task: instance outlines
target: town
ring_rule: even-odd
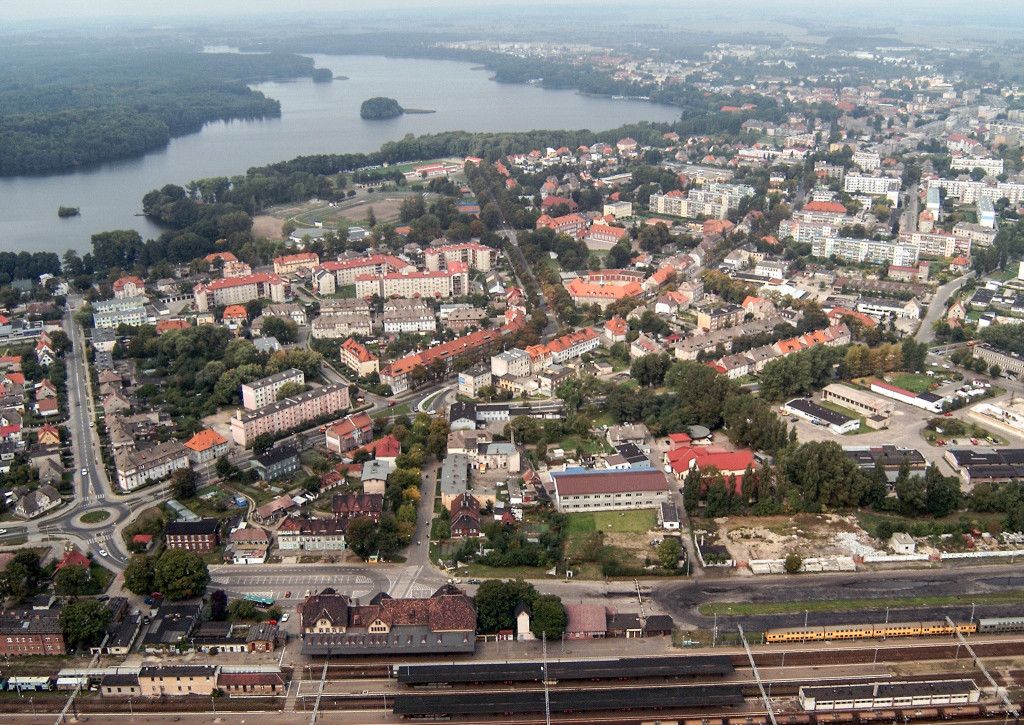
[[[143,212],[169,230],[152,241],[126,230],[93,235],[91,252],[54,258],[0,251],[0,682],[0,711],[41,714],[272,712],[297,720],[325,710],[356,718],[545,717],[665,709],[676,722],[826,722],[839,709],[862,721],[1019,717],[1022,608],[1015,556],[1024,555],[1024,90],[1014,83],[951,68],[940,51],[875,47],[818,55],[799,46],[719,42],[696,59],[580,43],[441,40],[432,50],[507,57],[496,78],[583,67],[603,84],[585,91],[662,102],[699,92],[705,123],[639,123],[611,132],[541,132],[436,138],[403,157],[304,157],[239,176],[166,185],[143,196]]]

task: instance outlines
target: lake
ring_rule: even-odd
[[[315,84],[310,79],[257,84],[253,87],[281,102],[282,117],[258,121],[211,122],[198,133],[173,139],[166,148],[134,159],[105,163],[89,169],[48,175],[0,178],[0,249],[58,252],[73,248],[82,253],[90,250],[90,235],[101,231],[134,228],[146,239],[158,235],[162,229],[140,216],[142,194],[168,183],[183,185],[194,179],[242,174],[246,169],[309,154],[370,152],[405,135],[455,130],[490,132],[588,128],[601,131],[636,121],[671,121],[679,117],[679,108],[640,101],[581,96],[573,91],[549,90],[535,86],[501,84],[490,81],[488,71],[474,70],[468,63],[361,56],[313,56],[315,63],[349,79]],[[358,114],[363,100],[378,95],[393,97],[404,107],[437,110],[431,114],[409,114],[385,121],[364,121]],[[61,219],[57,216],[58,205],[81,207],[81,216]]]

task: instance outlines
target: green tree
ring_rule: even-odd
[[[213,621],[224,621],[227,615],[228,599],[226,591],[218,589],[212,592],[209,599],[210,607],[210,619]]]
[[[493,634],[502,629],[513,629],[515,624],[514,611],[520,601],[532,605],[537,598],[537,593],[533,585],[521,580],[486,580],[479,586],[474,600],[477,610],[478,631],[483,634]]]
[[[261,433],[254,438],[252,442],[252,451],[254,455],[260,455],[273,447],[274,439],[272,435],[268,433]]]
[[[2,585],[2,593],[17,598],[23,597],[35,590],[39,583],[42,576],[42,571],[38,554],[29,550],[23,550],[16,553],[14,559],[9,562],[0,581]]]
[[[141,596],[148,596],[151,592],[158,591],[154,588],[155,566],[154,557],[142,555],[133,555],[127,565],[124,572],[124,585],[129,591]]]
[[[937,466],[930,466],[925,478],[926,484],[926,490],[924,506],[926,510],[936,518],[942,518],[957,510],[961,507],[963,499],[961,491],[960,480],[958,476],[942,476],[939,472]]]
[[[230,461],[227,455],[224,455],[217,459],[215,466],[215,472],[220,478],[227,479],[233,478],[238,473],[237,469]]]
[[[787,573],[792,574],[796,574],[801,570],[802,564],[802,558],[799,554],[791,553],[784,559],[784,568]]]
[[[208,567],[199,554],[181,549],[172,549],[164,552],[154,566],[154,585],[167,599],[172,601],[202,596],[210,579]]]
[[[997,364],[993,364],[989,369],[989,374],[994,378],[1000,377],[1002,372],[1002,368]]]
[[[439,460],[443,458],[447,451],[447,440],[450,429],[449,423],[444,416],[437,416],[430,424],[429,431],[425,446],[427,453],[433,456]]]
[[[178,469],[171,475],[171,484],[172,490],[176,498],[181,499],[189,499],[195,496],[197,488],[197,478],[193,469],[190,467]]]
[[[378,546],[376,526],[370,518],[359,516],[350,522],[346,531],[346,542],[350,549],[364,560],[377,552]]]
[[[66,641],[70,645],[90,645],[98,643],[109,625],[112,617],[112,612],[105,604],[94,599],[84,599],[67,603],[60,611],[59,622]]]
[[[684,507],[688,514],[692,516],[698,512],[701,490],[702,477],[698,468],[692,468],[688,472],[684,480],[683,493]]]
[[[274,337],[283,345],[294,343],[297,338],[297,326],[293,321],[277,317],[267,317],[262,321],[261,334],[265,337]]]
[[[71,564],[61,568],[54,577],[54,590],[57,595],[77,597],[87,592],[89,585],[89,572],[84,566],[77,564]]]
[[[281,385],[276,394],[276,400],[280,401],[286,398],[292,397],[305,391],[306,387],[304,384],[296,382],[288,382]]]
[[[561,637],[567,622],[567,616],[560,597],[553,595],[541,595],[536,598],[531,606],[531,615],[530,630],[539,640],[544,634],[550,642]]]
[[[658,548],[658,556],[661,566],[666,569],[677,569],[679,561],[682,555],[682,548],[678,539],[674,538],[665,538]]]
[[[228,616],[235,621],[252,621],[260,619],[260,614],[254,602],[244,599],[236,599],[229,602],[227,608]]]

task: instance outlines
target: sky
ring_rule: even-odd
[[[74,18],[109,18],[156,19],[268,15],[281,15],[284,8],[289,15],[344,14],[415,9],[421,13],[436,9],[440,14],[460,9],[477,15],[483,12],[500,13],[502,7],[513,7],[520,11],[532,5],[550,10],[551,6],[594,7],[594,0],[416,0],[289,0],[286,4],[276,0],[177,0],[171,5],[124,0],[0,0],[0,18],[7,22],[26,20],[68,20]],[[662,12],[675,5],[682,14],[701,10],[717,14],[733,10],[761,20],[777,19],[782,14],[795,14],[811,19],[821,19],[826,15],[839,14],[845,21],[863,25],[885,26],[899,17],[916,17],[925,22],[932,19],[942,22],[960,17],[975,22],[986,17],[994,20],[1019,13],[1024,4],[1019,0],[975,0],[969,4],[954,0],[835,0],[826,3],[820,0],[621,0],[614,4],[623,9],[633,6]]]

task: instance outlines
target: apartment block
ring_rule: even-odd
[[[347,385],[328,384],[255,410],[239,410],[231,419],[230,424],[233,440],[240,445],[245,446],[251,443],[254,438],[262,433],[274,434],[297,428],[320,417],[337,413],[348,408],[350,404]]]
[[[129,447],[116,450],[114,456],[118,486],[124,491],[130,491],[143,485],[150,481],[163,479],[179,469],[190,467],[189,450],[177,440],[171,440],[147,448],[137,449]]]
[[[288,383],[297,383],[301,385],[305,384],[304,373],[300,370],[292,368],[253,382],[241,385],[241,395],[244,409],[255,410],[276,402],[276,396],[281,387]]]
[[[385,302],[383,307],[382,328],[384,333],[390,335],[397,335],[403,333],[419,334],[436,331],[436,322],[434,310],[420,299],[393,299]]]
[[[204,312],[220,305],[242,304],[255,299],[268,299],[278,303],[285,302],[289,291],[288,285],[279,275],[270,273],[260,273],[234,278],[221,278],[199,286],[193,289],[197,311]]]
[[[884,196],[894,203],[898,203],[899,197],[900,183],[899,179],[882,176],[870,176],[858,174],[848,174],[844,179],[844,192],[852,194],[862,194],[870,196]]]
[[[453,244],[429,248],[424,251],[424,263],[426,271],[435,271],[446,269],[453,262],[460,262],[467,265],[469,269],[485,272],[491,271],[496,254],[496,250],[476,242]]]
[[[918,264],[920,251],[918,245],[863,239],[816,237],[812,243],[812,255],[818,257],[830,257],[834,255],[843,260],[900,266],[914,266]]]
[[[293,274],[300,270],[311,270],[320,264],[319,256],[315,253],[310,252],[308,253],[300,253],[278,257],[273,260],[275,274],[282,275]]]

